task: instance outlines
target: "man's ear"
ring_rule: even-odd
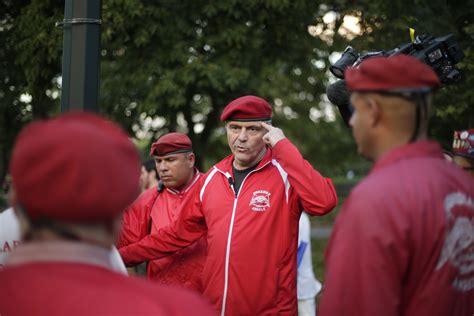
[[[376,127],[380,124],[382,116],[382,110],[381,106],[379,102],[376,98],[369,97],[367,99],[368,119],[368,123],[370,127]]]
[[[192,152],[190,152],[187,157],[189,164],[190,167],[193,168],[195,164],[195,154]]]

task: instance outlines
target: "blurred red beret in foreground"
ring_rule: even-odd
[[[357,67],[350,67],[345,72],[345,79],[347,86],[350,91],[373,91],[396,90],[403,90],[432,89],[440,86],[440,82],[438,77],[434,71],[427,65],[413,57],[401,54],[391,57],[373,57],[365,60]]]
[[[19,201],[32,220],[40,218],[48,218],[73,222],[99,222],[113,220],[135,199],[139,192],[140,159],[136,148],[123,131],[113,123],[93,114],[83,113],[68,113],[53,119],[31,123],[18,136],[13,150],[10,167],[14,189]]]
[[[162,136],[151,146],[150,155],[163,156],[177,153],[188,152],[192,152],[192,143],[190,139],[186,134],[175,132],[169,133]]]
[[[263,99],[259,97],[253,96],[244,96],[234,100],[225,107],[221,115],[220,120],[223,121],[261,121],[270,120],[272,115],[272,109],[268,102]]]

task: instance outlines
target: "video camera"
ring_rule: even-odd
[[[365,59],[377,56],[390,57],[399,54],[404,54],[413,56],[431,67],[437,74],[443,84],[449,84],[457,82],[461,79],[461,73],[453,66],[465,57],[458,43],[455,39],[453,33],[442,37],[426,36],[428,35],[418,36],[410,43],[404,44],[390,51],[381,51],[369,52],[365,54],[360,54],[353,48],[349,46],[345,49],[340,59],[329,68],[332,74],[341,79],[332,84],[327,87],[327,96],[330,102],[337,106],[346,124],[349,126],[349,121],[352,114],[352,107],[350,104],[350,94],[345,85],[344,76],[345,69],[350,66],[356,67]]]

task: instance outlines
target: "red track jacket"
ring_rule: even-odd
[[[196,184],[202,175],[196,170],[195,175],[188,185],[180,191],[165,188],[162,192],[158,192],[156,188],[151,188],[140,195],[137,199],[125,212],[123,218],[122,230],[118,243],[118,248],[132,244],[139,241],[143,238],[151,233],[156,233],[160,228],[168,226],[177,216],[182,202],[188,194],[193,194],[193,190],[197,188]],[[172,284],[185,287],[197,291],[202,292],[202,282],[201,278],[207,254],[207,246],[206,239],[203,237],[192,245],[175,253],[168,257],[149,262],[147,269],[147,275],[149,279],[155,280],[163,284]]]
[[[325,285],[318,315],[327,316],[356,315],[417,316],[470,315],[474,313],[474,179],[461,169],[444,160],[440,146],[435,143],[424,141],[399,147],[388,153],[377,162],[367,178],[352,191],[338,217],[327,249]]]
[[[96,256],[104,251],[97,251],[93,245],[91,252],[82,247],[83,243],[75,242],[68,242],[71,246],[66,254],[62,253],[54,243],[45,253],[43,245],[35,253],[35,242],[27,242],[13,252],[9,259],[22,259],[22,262],[10,265],[0,272],[0,315],[5,316],[24,316],[28,315],[45,316],[107,316],[111,315],[130,316],[182,316],[197,315],[204,316],[217,314],[210,304],[193,292],[181,288],[161,285],[133,277],[128,277],[113,271],[105,266],[109,265],[109,250],[105,251],[105,256]],[[42,245],[49,243],[43,241],[36,243]]]
[[[298,223],[302,209],[314,215],[323,215],[333,209],[337,203],[337,196],[331,180],[323,177],[303,158],[295,146],[289,140],[285,139],[278,142],[273,149],[269,149],[254,171],[248,174],[236,196],[230,184],[231,180],[233,155],[229,156],[213,167],[200,182],[199,194],[185,201],[180,217],[170,226],[160,230],[157,234],[146,237],[139,243],[120,249],[121,255],[126,263],[137,263],[147,259],[163,257],[189,244],[207,232],[208,246],[208,255],[203,276],[204,294],[222,315],[297,315],[296,280],[296,254],[298,238]]]

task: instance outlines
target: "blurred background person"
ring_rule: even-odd
[[[316,316],[316,305],[315,298],[321,289],[321,284],[315,277],[313,269],[311,241],[311,226],[309,218],[307,214],[304,211],[301,215],[299,223],[299,232],[297,256],[297,287],[298,309],[298,316]]]
[[[453,154],[452,152],[447,150],[443,150],[443,155],[446,161],[451,162],[453,162]]]
[[[115,272],[109,253],[119,229],[119,219],[123,209],[133,201],[139,193],[140,160],[136,149],[125,133],[114,124],[95,115],[75,113],[63,115],[55,119],[33,123],[27,126],[19,135],[14,146],[10,167],[13,191],[9,199],[18,216],[23,242],[7,259],[7,267],[0,272],[0,310],[3,315],[96,315],[213,315],[211,308],[197,296],[186,291],[153,284]]]
[[[156,168],[154,159],[148,159],[142,163],[140,178],[141,193],[151,188],[155,188],[157,187],[159,183],[159,179],[158,174]]]
[[[17,218],[16,217],[13,208],[10,207],[3,211],[0,211],[0,270],[3,268],[5,263],[8,256],[20,243],[20,230]]]
[[[474,129],[468,129],[454,132],[453,146],[453,162],[460,167],[474,176]]]
[[[7,196],[11,185],[11,177],[8,173],[5,177],[5,178],[1,185],[0,192],[0,212],[7,209],[9,207],[7,202],[8,198]]]
[[[2,206],[0,209],[0,270],[4,268],[4,265],[8,256],[21,242],[20,233],[20,229],[18,221],[14,212],[13,208],[7,206],[5,207]],[[7,175],[6,179],[3,184],[3,190],[6,194],[5,193],[6,198],[11,192],[11,176]]]

